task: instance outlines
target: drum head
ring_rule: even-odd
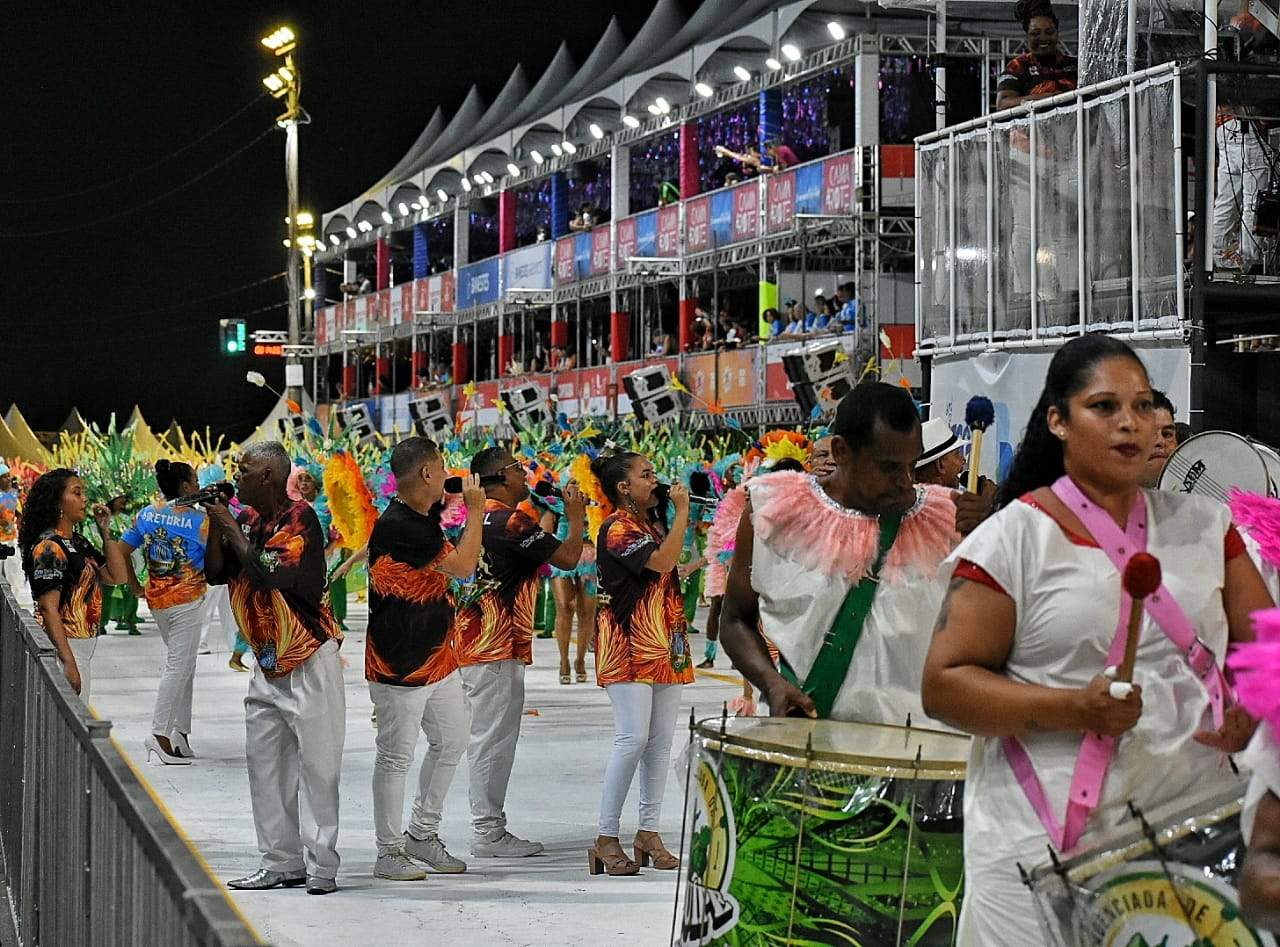
[[[1177,448],[1169,457],[1157,485],[1160,490],[1206,496],[1223,503],[1227,503],[1232,488],[1268,496],[1271,479],[1262,455],[1246,438],[1229,432],[1213,431],[1193,436]]]
[[[950,780],[963,779],[971,741],[971,737],[927,729],[801,718],[740,717],[724,719],[712,718],[697,724],[697,734],[704,748],[712,752],[719,750],[732,755],[763,759],[781,765],[804,767],[807,763],[813,769],[890,777]]]
[[[1269,495],[1273,497],[1280,497],[1280,453],[1267,445],[1251,439],[1251,444],[1260,455],[1268,472],[1271,488]]]

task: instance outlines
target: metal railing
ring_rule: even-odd
[[[1187,319],[1181,99],[1184,68],[1171,62],[928,134],[917,138],[916,215],[916,309],[918,346],[922,354],[1045,345],[1093,329],[1134,337],[1180,337]]]
[[[16,602],[7,583],[0,581],[0,837],[7,890],[14,910],[20,945],[164,945],[170,947],[235,947],[261,943],[142,782],[111,737],[111,722],[92,717],[68,684],[51,642]]]

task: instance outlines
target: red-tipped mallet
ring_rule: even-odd
[[[1133,555],[1125,567],[1122,578],[1122,584],[1125,591],[1132,599],[1124,656],[1116,674],[1116,681],[1123,682],[1132,682],[1143,611],[1143,600],[1158,589],[1162,581],[1162,569],[1158,559],[1144,551]]]

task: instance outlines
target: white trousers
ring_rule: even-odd
[[[188,735],[191,731],[191,711],[197,651],[205,610],[204,598],[197,601],[156,610],[152,613],[167,650],[166,659],[162,667],[152,719],[152,733],[167,738],[174,730]]]
[[[507,822],[504,808],[524,707],[524,664],[514,658],[464,667],[460,673],[471,719],[468,748],[469,774],[469,795],[475,837],[486,840],[495,839],[505,834]]]
[[[434,684],[425,686],[397,686],[370,681],[369,690],[377,716],[376,753],[372,784],[373,809],[378,855],[403,850],[403,821],[406,774],[414,756],[419,732],[425,733],[429,744],[419,772],[418,787],[408,832],[420,839],[439,833],[443,805],[468,739],[467,713],[460,675],[455,673]]]
[[[606,770],[599,825],[599,836],[619,837],[621,814],[638,766],[640,770],[639,830],[657,832],[670,763],[670,750],[680,703],[682,684],[656,685],[636,683],[615,683],[604,687],[613,708],[615,727],[614,745]]]
[[[97,637],[91,638],[68,638],[67,641],[75,660],[81,681],[80,698],[87,708],[90,698],[91,672],[91,665],[98,641]]]
[[[229,653],[235,649],[238,627],[232,610],[228,587],[223,585],[209,587],[204,598],[204,603],[199,640],[200,650],[208,649],[212,653]]]
[[[1261,255],[1258,241],[1253,232],[1256,219],[1255,199],[1258,191],[1265,188],[1269,172],[1258,131],[1236,118],[1216,128],[1217,153],[1216,188],[1213,212],[1213,247],[1216,255],[1237,247],[1245,267],[1259,261]]]
[[[21,556],[17,552],[15,543],[15,554],[5,559],[0,562],[0,573],[8,582],[17,601],[20,606],[29,609],[33,606],[32,599],[27,581],[21,565]]]
[[[246,722],[246,756],[251,798],[262,868],[286,873],[305,869],[308,876],[335,879],[340,860],[336,849],[339,824],[339,778],[345,731],[345,697],[337,642],[330,640],[290,673],[271,679],[256,665],[245,700]],[[306,804],[307,821],[302,825],[299,815],[300,795]]]

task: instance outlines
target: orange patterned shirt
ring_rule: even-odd
[[[30,579],[33,598],[37,599],[55,589],[59,592],[59,614],[67,638],[86,639],[98,636],[102,612],[102,597],[98,571],[104,563],[102,555],[89,541],[78,533],[66,538],[52,529],[42,534],[32,550],[32,573]],[[37,620],[43,626],[41,610],[35,609]]]
[[[271,521],[265,521],[253,510],[247,507],[237,519],[254,555],[251,565],[245,565],[228,549],[224,554],[224,575],[208,577],[211,582],[226,581],[238,627],[253,651],[258,664],[269,677],[284,676],[306,660],[328,640],[343,638],[325,597],[326,579],[324,558],[325,540],[316,514],[305,501],[296,501]]]
[[[493,499],[487,499],[483,522],[483,552],[474,583],[466,588],[453,626],[459,648],[458,659],[460,667],[509,659],[531,664],[534,615],[540,570],[557,551],[559,542],[540,528],[537,522],[525,513]]]
[[[369,615],[365,656],[365,676],[368,681],[401,686],[420,686],[438,683],[458,669],[455,639],[450,635],[455,605],[447,576],[435,568],[454,548],[444,537],[438,514],[422,515],[394,497],[375,525],[369,540]]]
[[[596,673],[599,686],[625,682],[656,684],[692,683],[694,678],[679,580],[675,569],[660,574],[647,568],[648,559],[660,546],[664,538],[652,523],[642,522],[624,510],[606,519],[597,533],[597,559],[601,597],[597,617],[596,640]]]

